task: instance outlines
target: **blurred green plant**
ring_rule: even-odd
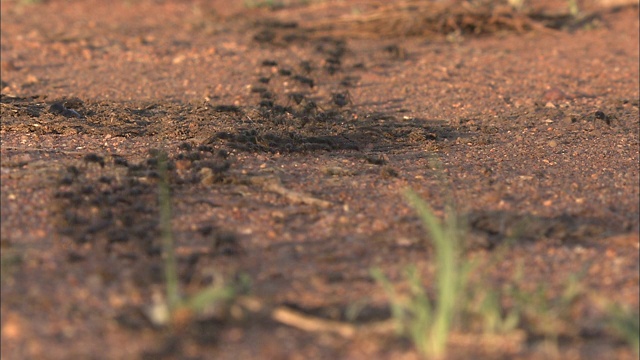
[[[469,327],[479,322],[479,327],[483,333],[490,334],[506,334],[516,330],[521,320],[521,315],[518,308],[505,310],[502,304],[503,291],[493,289],[490,287],[478,284],[470,287],[468,298],[464,311],[465,321]]]
[[[629,308],[623,307],[619,305],[610,305],[608,308],[609,327],[613,333],[628,343],[636,355],[640,355],[640,314],[637,309],[634,311]]]
[[[568,7],[569,13],[572,17],[576,18],[580,14],[580,10],[579,5],[577,0],[567,0]]]
[[[160,221],[164,268],[166,291],[166,300],[156,302],[150,312],[153,322],[162,325],[175,319],[175,315],[185,313],[198,314],[215,305],[233,300],[237,295],[240,289],[245,287],[249,281],[245,278],[241,279],[240,286],[226,284],[221,279],[210,286],[188,297],[183,297],[180,288],[178,276],[174,245],[174,240],[171,222],[171,198],[168,175],[168,160],[166,152],[160,152],[158,162],[160,180],[158,184],[158,199],[160,211]]]
[[[408,290],[400,294],[390,279],[378,268],[371,269],[371,275],[382,287],[387,295],[397,335],[409,337],[421,355],[428,357],[443,357],[446,353],[447,340],[456,324],[456,330],[479,330],[484,334],[508,335],[524,331],[528,336],[542,337],[546,343],[554,345],[551,350],[557,349],[558,335],[579,336],[579,328],[572,319],[572,310],[577,300],[586,294],[580,282],[585,271],[570,275],[564,283],[560,295],[555,297],[547,284],[543,283],[533,285],[525,281],[522,262],[517,267],[517,271],[507,283],[496,289],[482,279],[471,281],[470,274],[479,268],[477,262],[463,259],[461,255],[462,243],[466,234],[465,228],[451,207],[447,207],[445,219],[441,223],[426,203],[412,190],[405,194],[408,201],[418,214],[429,234],[434,247],[436,266],[435,295],[432,300],[415,265],[405,268],[403,281],[407,284]],[[637,332],[637,326],[617,321],[625,337],[631,339]],[[495,256],[504,258],[505,247],[494,249]],[[512,241],[503,246],[511,246]]]
[[[579,327],[575,326],[571,314],[572,307],[579,298],[585,294],[584,290],[578,280],[583,276],[579,274],[571,274],[564,283],[564,288],[560,296],[553,298],[549,286],[545,283],[538,283],[533,290],[521,288],[520,284],[526,284],[523,278],[522,266],[520,266],[514,279],[505,286],[504,295],[511,298],[513,304],[511,311],[519,314],[520,320],[519,327],[524,329],[528,334],[542,337],[550,344],[557,344],[557,339],[560,334],[577,337],[579,332]]]
[[[459,259],[461,229],[458,225],[458,219],[452,209],[447,209],[447,216],[445,221],[441,224],[426,203],[414,191],[407,191],[405,195],[411,206],[415,209],[429,233],[435,249],[436,259],[436,301],[430,300],[417,269],[413,266],[407,267],[405,274],[409,287],[409,294],[405,299],[398,295],[390,281],[379,268],[371,270],[372,277],[381,284],[390,299],[390,304],[392,315],[396,322],[396,330],[398,334],[410,336],[420,355],[438,357],[443,356],[446,350],[447,340],[460,305],[465,303],[463,297],[468,273],[471,268],[471,263],[460,264]]]

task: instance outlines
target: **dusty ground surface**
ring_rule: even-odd
[[[389,318],[387,295],[368,273],[377,266],[402,288],[402,269],[414,263],[423,275],[425,286],[433,293],[434,253],[422,224],[402,195],[407,187],[416,190],[442,218],[444,206],[451,201],[468,226],[463,256],[478,263],[471,280],[497,289],[509,284],[530,292],[543,283],[550,303],[559,298],[574,274],[582,291],[563,313],[542,310],[519,323],[518,330],[491,340],[460,318],[449,347],[450,358],[635,358],[622,336],[609,328],[606,309],[614,304],[634,310],[625,316],[638,316],[638,201],[639,62],[638,7],[584,7],[593,15],[581,21],[552,16],[492,22],[480,17],[442,23],[417,36],[397,36],[407,31],[390,25],[326,27],[327,20],[370,10],[365,2],[330,2],[271,10],[215,2],[165,1],[49,1],[30,4],[2,1],[2,125],[1,129],[2,359],[101,359],[170,358],[201,359],[418,358],[412,344],[389,333],[371,334],[367,326]],[[167,151],[179,280],[185,294],[193,294],[222,277],[229,283],[248,277],[245,294],[264,306],[255,313],[241,307],[196,315],[173,326],[155,326],[146,314],[165,294],[158,210],[159,155]],[[352,336],[285,325],[268,312],[278,306],[317,319],[357,324],[361,330]],[[557,14],[567,3],[550,1],[529,9],[532,14]],[[559,321],[548,332],[534,322]],[[347,314],[358,306],[363,309],[355,319]]]

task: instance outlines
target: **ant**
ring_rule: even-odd
[[[325,60],[325,68],[327,72],[331,75],[335,74],[339,70],[341,65],[341,61],[339,57],[330,57],[326,59]]]
[[[310,78],[303,76],[299,75],[295,75],[293,78],[303,84],[307,85],[311,88],[315,87],[314,86],[314,80]]]
[[[322,111],[325,111],[315,102],[307,98],[305,94],[300,92],[293,92],[288,95],[289,101],[293,100],[298,106],[302,105],[302,114],[308,115],[315,112],[319,109]]]
[[[301,61],[300,64],[300,68],[304,74],[310,74],[313,69],[310,61]]]
[[[348,90],[345,90],[344,92],[332,94],[332,102],[339,107],[343,107],[348,104],[351,105],[353,104],[351,96]]]
[[[305,96],[303,93],[297,92],[293,92],[295,93],[290,93],[288,96],[290,100],[292,100],[298,105],[300,105],[305,98]]]
[[[105,161],[103,157],[94,153],[90,153],[84,156],[84,161],[87,163],[95,163],[99,164],[103,169],[105,165]]]
[[[303,109],[303,113],[307,115],[312,113],[313,112],[317,112],[318,108],[319,109],[322,111],[324,111],[322,108],[313,101],[311,100],[306,100],[306,103]]]
[[[278,70],[278,73],[283,76],[290,76],[292,75],[292,71],[290,69],[286,68],[282,68]]]
[[[403,60],[407,59],[408,55],[406,49],[397,45],[393,44],[384,47],[383,50],[390,54],[394,59]]]

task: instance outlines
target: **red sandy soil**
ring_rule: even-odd
[[[34,3],[2,1],[1,131],[2,359],[379,359],[415,359],[419,356],[409,340],[370,329],[390,318],[387,295],[369,273],[377,266],[402,290],[404,268],[416,264],[429,295],[435,297],[435,253],[425,228],[402,194],[411,187],[443,218],[448,203],[465,223],[463,259],[476,261],[470,283],[496,290],[514,286],[530,296],[542,285],[551,310],[537,309],[508,334],[488,335],[461,316],[450,338],[447,358],[596,359],[633,359],[638,355],[610,325],[611,306],[624,308],[632,324],[639,303],[639,27],[638,6],[604,7],[585,3],[580,18],[566,16],[565,1],[534,2],[520,12],[501,13],[499,21],[484,7],[463,19],[453,10],[441,16],[445,21],[416,36],[408,36],[388,22],[371,27],[372,2],[329,1],[274,9],[245,7],[241,2],[211,1],[48,1]],[[172,326],[154,324],[147,311],[164,299],[164,275],[158,201],[159,163],[162,152],[168,153],[173,227],[180,284],[185,294],[192,294],[221,279],[240,288],[240,277],[250,280],[238,302],[175,320]],[[295,321],[287,324],[274,314],[279,308],[318,325],[330,320],[333,327],[311,330]],[[580,295],[562,308],[561,295],[569,284],[580,285]],[[359,329],[350,336],[335,330],[345,324]],[[513,307],[513,298],[504,295],[503,310]],[[361,307],[355,320],[346,314]]]

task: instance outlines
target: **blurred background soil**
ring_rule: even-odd
[[[519,325],[519,333],[489,338],[461,326],[451,335],[448,358],[496,358],[631,359],[637,356],[621,335],[611,331],[605,317],[611,306],[629,310],[626,316],[632,323],[638,309],[639,157],[639,3],[624,1],[330,1],[1,1],[1,271],[2,359],[208,359],[419,358],[410,342],[390,334],[359,333],[354,336],[287,325],[270,315],[269,309],[280,308],[315,319],[358,324],[362,329],[389,318],[388,297],[368,272],[377,266],[402,289],[402,270],[414,263],[432,297],[436,257],[424,227],[402,194],[408,187],[416,191],[441,219],[450,204],[466,225],[463,257],[478,264],[470,281],[500,288],[511,284],[530,293],[543,283],[548,299],[559,300],[573,276],[582,291],[560,314],[541,310]],[[260,303],[263,310],[247,313],[232,304],[166,326],[150,313],[166,300],[157,186],[163,175],[158,166],[166,151],[179,282],[188,295],[224,279]],[[550,330],[536,323],[557,320]]]

